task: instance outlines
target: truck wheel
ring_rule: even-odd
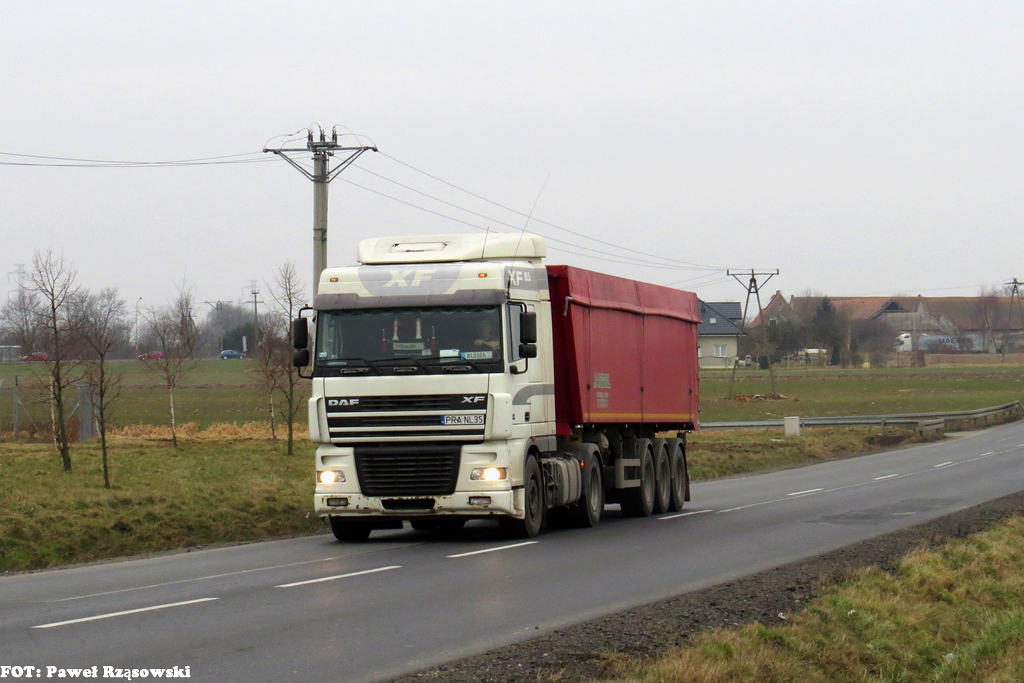
[[[329,519],[332,531],[338,541],[349,542],[359,542],[367,540],[372,529],[369,525],[364,522],[331,516]]]
[[[636,439],[636,455],[640,462],[640,486],[626,489],[621,492],[621,500],[620,504],[624,515],[632,517],[645,517],[652,514],[655,502],[656,474],[651,441],[647,439]]]
[[[688,497],[689,481],[682,444],[678,439],[672,439],[668,441],[669,458],[671,469],[671,501],[669,510],[674,512],[682,510]]]
[[[582,489],[579,501],[571,511],[573,525],[582,528],[596,527],[600,521],[604,508],[604,489],[601,469],[596,455],[588,459],[582,473]]]
[[[671,499],[671,470],[669,453],[665,439],[655,439],[651,442],[653,446],[656,477],[656,491],[654,513],[662,513],[670,511]]]
[[[538,535],[542,526],[545,510],[544,489],[541,471],[535,457],[531,455],[527,458],[524,470],[524,498],[525,516],[523,520],[512,518],[503,518],[500,523],[502,529],[507,535],[517,538],[532,538]]]

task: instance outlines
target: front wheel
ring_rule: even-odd
[[[369,524],[360,521],[331,516],[329,520],[333,533],[338,541],[349,542],[359,542],[367,540],[372,530]]]
[[[543,482],[540,467],[535,457],[531,455],[527,459],[524,469],[523,479],[524,487],[524,504],[525,512],[524,519],[503,518],[500,523],[503,530],[507,535],[517,538],[532,538],[538,535],[542,526],[545,507]]]

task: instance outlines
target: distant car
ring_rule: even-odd
[[[152,351],[138,355],[138,359],[143,361],[160,359],[164,358],[164,354],[160,351]]]
[[[48,354],[45,352],[34,352],[24,356],[20,357],[20,360],[24,362],[43,361],[48,361]]]
[[[235,359],[245,359],[245,354],[231,349],[227,349],[221,352],[220,357],[222,360]]]

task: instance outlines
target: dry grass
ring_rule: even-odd
[[[653,663],[627,665],[615,681],[634,681],[638,683],[729,683],[798,681],[802,682],[965,681],[1024,681],[1024,520],[1014,517],[994,529],[961,541],[954,541],[937,550],[918,550],[905,557],[895,577],[873,568],[859,571],[853,579],[828,591],[805,610],[773,625],[751,624],[737,629],[712,631],[701,637],[695,646],[677,649]]]
[[[271,440],[272,434],[269,423],[261,422],[247,422],[241,425],[232,423],[217,423],[200,430],[194,421],[178,426],[178,439],[189,441],[226,441],[249,440]],[[116,438],[140,439],[162,441],[171,441],[171,430],[169,426],[140,425],[128,425],[110,430],[109,436]],[[279,438],[283,432],[280,428],[278,434]]]

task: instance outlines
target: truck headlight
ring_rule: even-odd
[[[507,473],[506,468],[487,467],[489,468],[476,468],[471,471],[470,479],[474,481],[487,481],[492,482],[506,479]]]
[[[346,478],[342,472],[329,470],[324,470],[319,473],[318,478],[321,483],[327,485],[346,481]]]

